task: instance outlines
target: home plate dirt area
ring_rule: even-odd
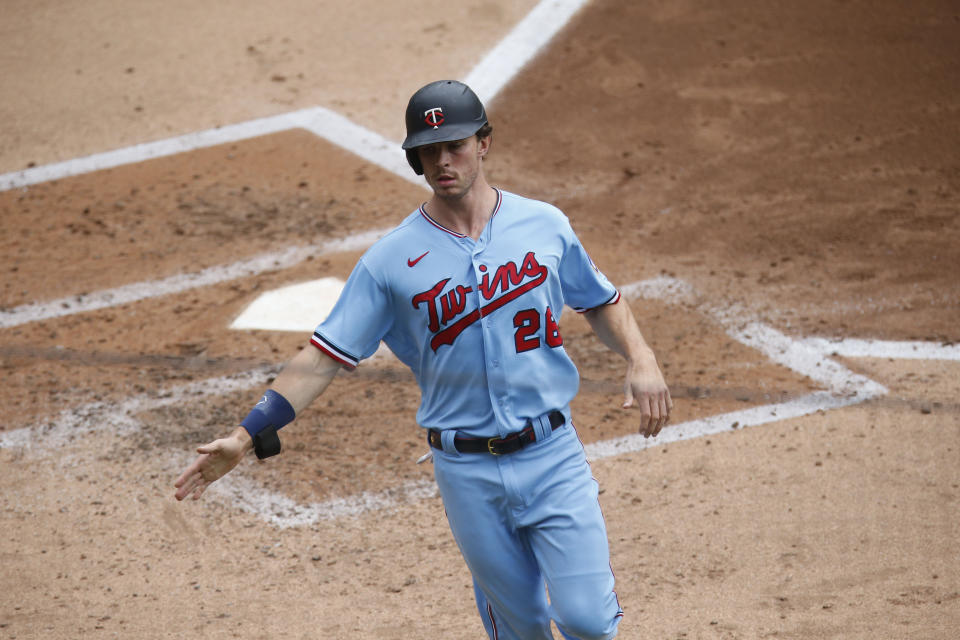
[[[0,219],[0,403],[0,638],[482,638],[470,578],[445,521],[415,416],[420,394],[412,375],[386,350],[336,379],[325,395],[282,432],[284,453],[261,463],[252,456],[198,502],[174,500],[172,483],[200,445],[230,431],[311,332],[229,327],[262,294],[324,278],[345,280],[362,252],[430,195],[405,169],[398,148],[406,99],[418,86],[440,77],[469,79],[484,87],[495,139],[484,170],[496,187],[557,204],[569,218],[595,262],[621,290],[658,357],[676,403],[671,423],[656,440],[637,437],[637,414],[621,408],[624,363],[601,344],[582,317],[567,308],[559,328],[583,378],[572,416],[601,488],[626,639],[881,638],[952,639],[960,625],[960,323],[960,13],[952,3],[780,2],[588,1],[425,3],[423,19],[360,2],[369,17],[362,21],[305,0],[286,0],[273,10],[175,6],[146,20],[112,18],[110,3],[93,3],[64,16],[27,4],[10,10],[20,49],[0,58],[3,93],[12,97],[0,130]],[[54,70],[27,47],[40,37],[76,52]],[[326,129],[285,115],[319,107],[350,124]],[[123,148],[130,160],[97,170],[90,157]],[[176,135],[183,149],[153,156],[144,149]],[[103,113],[68,107],[93,103],[99,94]],[[222,24],[222,36],[205,35],[203,24]],[[552,14],[550,38],[534,28]],[[169,99],[188,85],[190,102]],[[225,139],[237,122],[249,133]],[[74,41],[87,24],[90,42]]]

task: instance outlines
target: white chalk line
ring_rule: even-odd
[[[834,361],[825,358],[825,352],[813,344],[790,337],[763,323],[751,319],[750,312],[738,305],[721,306],[708,304],[702,301],[703,297],[686,282],[667,276],[659,276],[652,279],[630,284],[621,288],[622,294],[628,297],[641,297],[649,299],[659,299],[672,304],[691,304],[722,327],[730,337],[745,345],[758,350],[772,360],[823,385],[835,395],[864,395],[869,396],[888,393],[885,388],[862,375],[856,374]]]
[[[229,375],[194,382],[153,393],[145,393],[132,396],[118,403],[94,402],[61,411],[52,419],[42,424],[20,428],[0,433],[0,448],[17,448],[34,452],[37,448],[57,450],[80,438],[104,432],[123,436],[139,431],[143,427],[135,416],[139,413],[172,405],[187,403],[191,400],[208,396],[228,394],[266,385],[267,379],[278,371],[277,366],[267,366]]]
[[[741,428],[758,426],[860,403],[868,399],[864,397],[841,397],[825,391],[809,394],[786,402],[755,407],[671,425],[654,438],[644,438],[639,433],[584,445],[588,459],[592,461],[640,451],[665,444],[727,432]]]
[[[790,401],[761,406],[673,425],[654,439],[647,439],[637,434],[591,444],[586,447],[588,458],[599,459],[636,451],[672,442],[710,435],[737,428],[761,425],[860,403],[888,393],[886,387],[859,374],[826,357],[827,353],[817,345],[790,337],[758,321],[749,319],[749,313],[735,305],[721,306],[704,303],[700,294],[687,282],[668,276],[661,276],[620,287],[624,296],[657,299],[673,304],[687,303],[720,325],[731,338],[762,353],[771,360],[826,387],[826,391],[815,392]]]
[[[720,325],[732,337],[792,370],[825,385],[827,389],[784,402],[765,405],[671,425],[656,438],[646,439],[637,434],[589,444],[586,449],[589,460],[598,460],[670,443],[803,416],[858,404],[888,392],[885,387],[830,360],[828,356],[836,350],[836,342],[791,338],[759,322],[739,320],[730,308],[701,302],[693,306]],[[0,433],[0,446],[49,451],[61,449],[71,441],[101,432],[126,436],[142,428],[136,417],[138,413],[211,395],[220,395],[264,386],[274,368],[259,368],[254,370],[191,383],[163,392],[134,396],[119,404],[93,403],[62,412],[48,424]],[[438,495],[433,480],[412,481],[386,490],[302,504],[280,493],[267,490],[253,479],[234,473],[211,487],[212,494],[278,528],[304,526],[348,516],[357,516],[373,511],[387,510]],[[674,278],[659,277],[630,284],[620,288],[626,296],[660,299],[668,303],[689,302],[699,297],[689,284]]]
[[[863,358],[913,359],[930,360],[960,360],[960,344],[939,344],[931,342],[913,341],[887,341],[843,338],[845,339],[805,338],[802,342],[827,354],[844,357]]]
[[[347,517],[354,517],[377,511],[392,511],[402,505],[437,497],[439,493],[434,480],[409,481],[395,488],[376,492],[364,492],[346,497],[338,497],[319,502],[301,504],[283,494],[265,490],[261,484],[247,477],[232,474],[211,486],[209,490],[243,511],[260,517],[270,524],[280,529],[307,526],[326,521],[332,521]]]
[[[97,310],[182,292],[201,287],[210,286],[237,279],[259,275],[266,272],[290,268],[310,258],[330,253],[364,250],[390,230],[385,228],[373,230],[309,246],[291,247],[281,251],[263,254],[230,264],[211,267],[195,273],[179,274],[161,279],[130,284],[89,294],[74,295],[50,301],[26,304],[7,310],[0,310],[0,328],[8,328],[32,322]]]
[[[116,167],[300,128],[341,147],[377,166],[418,186],[425,187],[425,182],[411,171],[399,143],[359,125],[342,115],[323,107],[314,107],[276,115],[95,154],[60,162],[7,173],[0,175],[0,192]],[[554,36],[586,2],[586,0],[542,0],[494,47],[466,77],[466,82],[486,101],[490,101]]]
[[[587,0],[543,0],[536,5],[474,68],[463,81],[473,89],[485,104],[489,103],[513,78],[521,68],[536,56],[587,2]]]
[[[778,351],[793,353],[792,366],[814,379],[831,385],[830,375],[847,380],[847,369],[838,370],[836,363],[824,365],[821,356],[840,356],[858,358],[882,358],[936,360],[960,360],[960,344],[945,344],[923,341],[890,341],[849,338],[788,338],[766,325],[749,320],[752,314],[741,305],[709,306],[702,301],[703,296],[684,281],[668,276],[661,276],[622,286],[621,291],[624,296],[664,300],[676,304],[684,303],[694,306],[711,317],[748,346],[756,346],[763,343],[779,345],[770,348],[769,357],[779,362]],[[850,379],[862,382],[866,379],[861,376]]]
[[[40,183],[146,161],[223,144],[232,143],[298,128],[306,129],[318,136],[346,148],[364,159],[420,186],[424,183],[411,172],[397,144],[348,120],[342,116],[322,107],[316,107],[258,119],[156,141],[138,144],[128,147],[0,175],[0,191],[25,187]]]

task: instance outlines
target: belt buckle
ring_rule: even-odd
[[[502,455],[502,454],[494,450],[494,441],[499,440],[496,436],[487,440],[487,448],[490,454],[497,456]]]

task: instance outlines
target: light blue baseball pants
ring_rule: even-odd
[[[605,525],[598,500],[598,486],[591,474],[582,445],[570,422],[555,431],[538,427],[538,441],[517,452],[501,456],[478,453],[459,454],[452,445],[452,433],[444,432],[444,451],[434,450],[435,475],[443,500],[451,530],[473,576],[476,602],[490,640],[552,640],[550,621],[554,620],[563,637],[569,640],[607,640],[615,636],[622,612],[616,597]]]

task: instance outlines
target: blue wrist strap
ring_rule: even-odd
[[[267,390],[262,398],[241,423],[253,439],[258,433],[270,427],[277,430],[294,420],[295,412],[289,401],[280,394],[272,390]]]

